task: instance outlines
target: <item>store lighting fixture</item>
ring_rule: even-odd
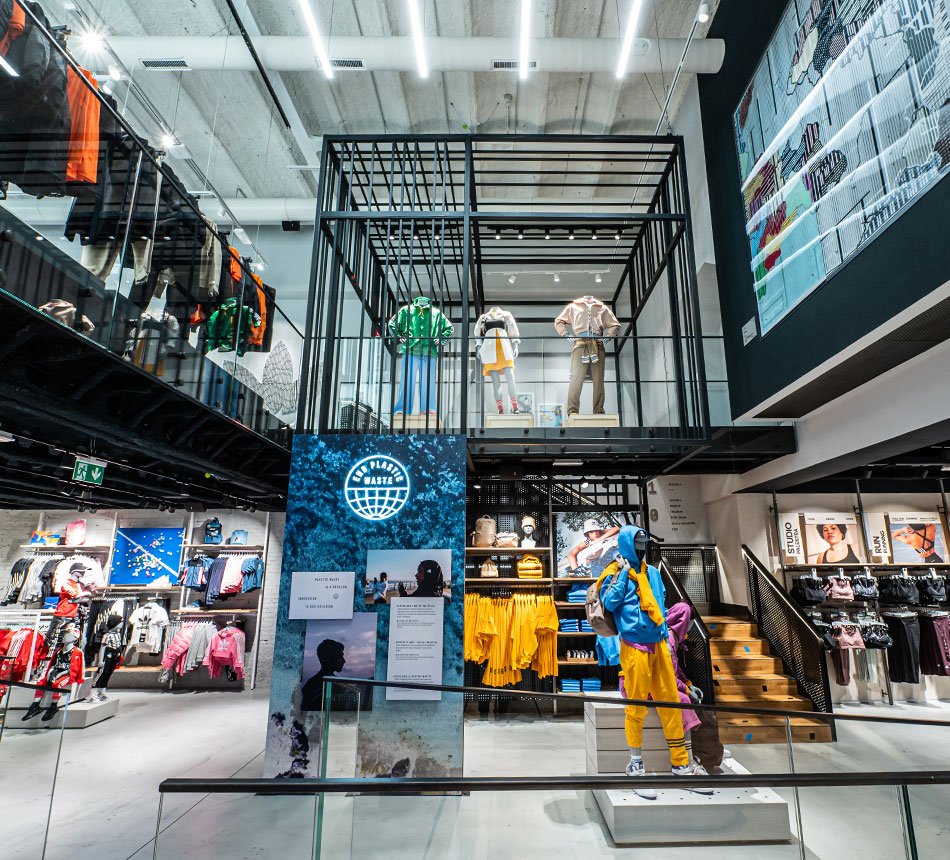
[[[519,76],[521,80],[526,80],[528,76],[529,62],[530,26],[531,0],[522,0],[521,5],[520,53],[520,72]]]
[[[410,21],[413,40],[416,56],[419,76],[424,79],[428,77],[428,70],[425,53],[423,27],[421,13],[419,6],[419,0],[408,0]]]
[[[103,84],[100,88],[102,92],[108,95],[113,95],[113,90],[109,84]]]
[[[92,55],[96,55],[102,52],[105,47],[105,39],[104,35],[101,31],[94,29],[88,29],[78,34],[78,41],[81,49],[85,52]]]
[[[569,232],[568,240],[574,240],[574,232],[572,228]]]
[[[509,276],[508,281],[510,284],[514,284],[516,282],[517,276],[513,274]]]
[[[481,485],[480,483],[476,483],[472,485],[473,487],[473,489],[481,489]]]
[[[550,230],[546,229],[545,232],[544,236],[545,240],[550,240],[551,236]]]
[[[114,65],[110,65],[108,71],[109,77],[114,81],[119,81],[121,77],[121,73],[118,67]]]
[[[556,284],[560,282],[560,277],[558,273],[554,273],[553,280]]]
[[[629,19],[622,44],[621,51],[616,73],[616,78],[621,79],[625,76],[634,37],[636,33],[638,23],[643,4],[643,0],[632,0]]]
[[[619,228],[615,234],[615,238],[618,242],[622,240],[622,232]]]
[[[14,77],[19,77],[19,74],[9,62],[0,55],[0,69],[3,69],[9,76]]]
[[[710,19],[710,7],[708,3],[702,3],[699,8],[697,15],[697,20],[703,24],[707,23]]]
[[[589,483],[586,478],[584,479],[583,479],[580,485],[581,489],[586,489],[589,487]]]
[[[518,235],[518,239],[520,240],[524,238],[524,230],[519,228]]]
[[[254,264],[254,268],[259,272],[264,271],[267,266],[266,262],[264,260],[260,260]]]
[[[598,284],[602,282],[602,278],[600,274],[595,275],[595,283],[599,283]]]
[[[327,79],[332,79],[334,75],[332,66],[318,26],[310,5],[310,0],[299,0],[299,6],[314,48],[324,74]]]
[[[597,240],[598,236],[596,230],[592,230],[591,233],[591,239],[593,240]]]
[[[500,240],[501,238],[501,231],[496,229],[495,234],[495,240]]]
[[[174,135],[169,133],[161,134],[160,142],[164,150],[169,150],[178,145],[178,142]]]

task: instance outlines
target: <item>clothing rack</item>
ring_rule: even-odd
[[[33,633],[27,666],[30,676],[33,672],[36,640],[40,632],[40,624],[44,621],[43,614],[38,610],[11,610],[0,608],[0,629],[18,629],[22,627],[32,627]],[[49,622],[44,629],[49,630]],[[26,677],[27,683],[30,677]],[[4,662],[0,658],[0,663]]]

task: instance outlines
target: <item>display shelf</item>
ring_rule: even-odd
[[[556,636],[560,637],[595,636],[598,635],[594,632],[585,631],[573,632],[566,632],[558,631]]]
[[[29,544],[25,545],[19,545],[19,548],[24,549],[59,551],[67,551],[78,552],[82,551],[89,552],[108,552],[112,550],[112,545],[87,545],[77,546],[57,545],[35,544]]]
[[[509,584],[514,583],[525,584],[544,583],[552,581],[550,577],[534,578],[526,578],[484,577],[469,577],[465,579],[465,583],[484,583],[488,584],[499,583]]]
[[[234,550],[262,550],[266,547],[262,545],[257,545],[227,544],[223,543],[219,544],[188,544],[182,544],[183,549]]]
[[[550,547],[466,547],[466,554],[476,555],[491,554],[500,554],[517,553],[526,554],[545,553],[550,552]]]
[[[931,563],[920,560],[919,561],[900,563],[873,563],[825,564],[821,565],[811,564],[805,564],[785,565],[785,571],[809,571],[814,570],[819,574],[833,575],[836,569],[867,569],[873,573],[876,569],[897,570],[908,568],[950,568],[950,562]],[[781,567],[777,570],[781,574]]]
[[[566,584],[572,582],[578,583],[585,582],[595,582],[600,577],[555,577],[554,580],[555,584]]]
[[[586,609],[586,603],[580,603],[565,601],[555,601],[555,606],[559,608]]]
[[[249,609],[245,608],[227,609],[223,608],[211,609],[200,609],[176,608],[169,611],[173,613],[200,615],[227,614],[250,614],[257,613],[259,610],[255,608]]]
[[[590,658],[592,659],[570,659],[558,660],[558,665],[571,666],[594,666],[599,665],[599,661],[596,659]]]

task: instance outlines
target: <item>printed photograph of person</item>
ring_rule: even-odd
[[[573,576],[577,577],[598,576],[617,555],[617,536],[622,526],[633,523],[633,515],[625,512],[609,512],[572,511],[555,514],[556,524],[557,577]]]
[[[394,597],[444,597],[447,602],[451,600],[451,549],[430,549],[426,550],[368,550],[367,555],[365,601],[367,605],[388,605]]]
[[[828,522],[809,524],[807,533],[808,549],[808,563],[816,565],[842,565],[866,563],[865,556],[857,523]]]
[[[356,612],[351,620],[308,620],[305,639],[300,706],[300,711],[317,711],[323,709],[325,680],[340,676],[373,679],[375,675],[377,623],[378,619],[376,612]],[[332,691],[331,710],[338,710],[365,710],[372,707],[372,688],[360,686],[358,695],[351,689],[335,686]]]
[[[947,558],[944,530],[938,514],[920,514],[908,513],[888,515],[893,548],[893,561],[897,564],[944,564]]]

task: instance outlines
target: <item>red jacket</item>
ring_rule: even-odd
[[[54,612],[54,616],[73,618],[77,615],[78,609],[78,604],[70,602],[71,599],[76,599],[90,596],[90,592],[85,589],[79,582],[70,577],[62,587],[60,593],[60,600]]]

